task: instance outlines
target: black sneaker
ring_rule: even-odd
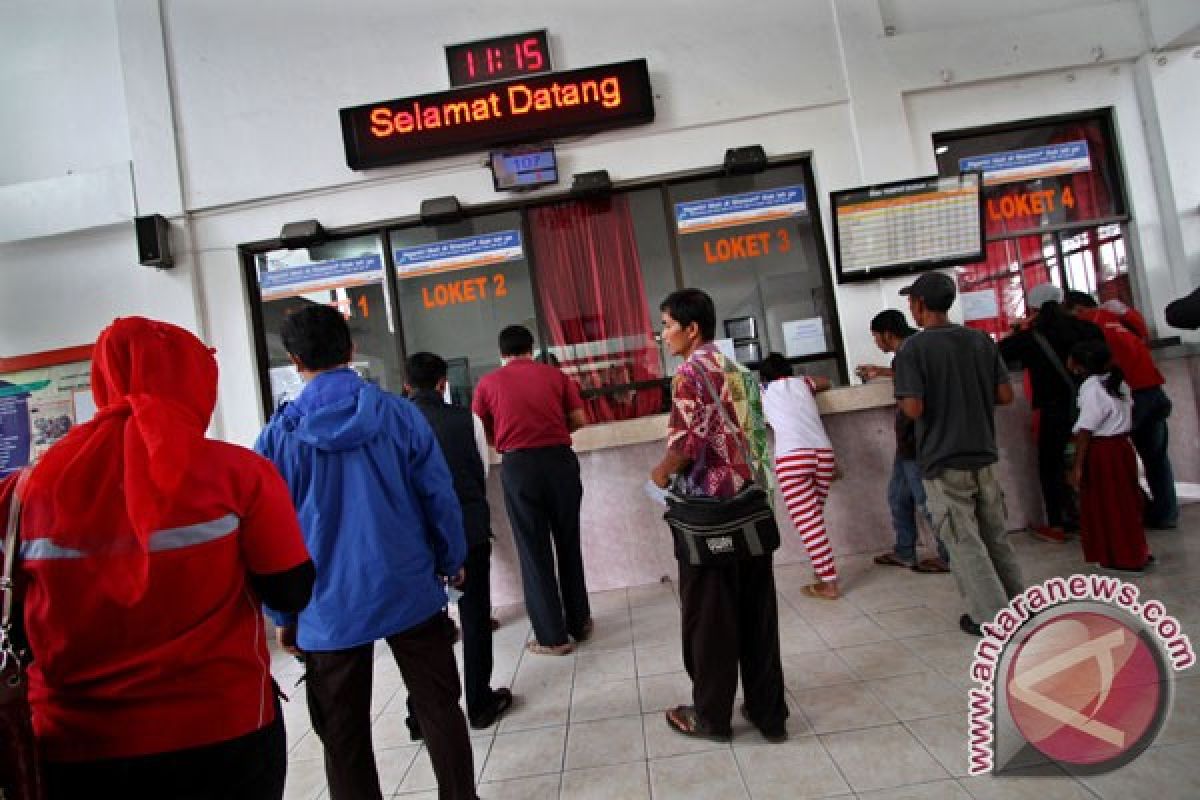
[[[973,621],[971,617],[967,614],[963,614],[959,620],[959,628],[965,633],[978,637],[982,637],[982,631],[980,625]]]
[[[411,741],[415,742],[419,742],[423,740],[423,735],[419,723],[416,718],[410,715],[406,717],[405,722],[410,734]]]
[[[513,705],[513,694],[509,688],[501,688],[492,691],[493,696],[492,705],[481,714],[471,717],[470,722],[471,727],[477,729],[487,728],[494,724],[498,718]]]

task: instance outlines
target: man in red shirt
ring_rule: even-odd
[[[593,630],[581,552],[579,514],[582,492],[578,459],[571,448],[571,433],[587,424],[578,386],[555,367],[532,360],[533,336],[524,326],[511,325],[500,332],[498,342],[504,366],[482,378],[474,394],[473,411],[482,421],[489,441],[503,455],[502,474],[505,502],[520,560],[525,601],[536,639],[527,646],[531,653],[563,656],[573,651],[572,637],[576,642],[586,640]]]
[[[1168,529],[1177,528],[1179,512],[1172,467],[1168,454],[1168,432],[1167,421],[1173,406],[1162,387],[1165,382],[1144,340],[1146,328],[1140,314],[1126,307],[1125,313],[1119,314],[1107,308],[1099,307],[1090,295],[1077,291],[1067,291],[1064,301],[1064,309],[1100,327],[1115,363],[1120,367],[1132,392],[1133,402],[1132,439],[1144,466],[1151,496],[1145,515],[1146,527]]]

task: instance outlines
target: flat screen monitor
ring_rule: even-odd
[[[981,200],[982,176],[980,172],[966,172],[959,175],[944,177],[934,176],[867,186],[831,192],[838,283],[867,280],[977,262],[984,259],[984,233]]]
[[[558,173],[555,152],[551,145],[517,148],[491,152],[490,159],[496,191],[520,191],[558,183]]]

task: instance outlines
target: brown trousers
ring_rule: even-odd
[[[406,685],[413,712],[421,727],[437,781],[439,800],[475,800],[473,757],[465,718],[458,703],[461,690],[452,648],[454,627],[445,613],[440,612],[422,624],[386,638]],[[372,743],[370,711],[373,669],[373,643],[346,650],[305,653],[307,697],[313,727],[324,746],[326,776],[331,800],[380,800],[382,796]]]

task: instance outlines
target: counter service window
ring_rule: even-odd
[[[662,285],[672,272],[660,190],[648,189],[593,200],[567,201],[529,209],[529,222],[539,298],[546,330],[548,351],[567,374],[579,382],[591,422],[607,422],[660,413],[665,402],[663,361],[654,333],[658,326],[657,303],[673,288]],[[650,285],[657,292],[652,309],[644,275],[647,267],[659,279]]]
[[[537,336],[538,329],[520,212],[514,211],[470,217],[452,224],[393,229],[388,232],[395,268],[397,293],[406,354],[429,350],[443,357],[451,364],[451,392],[453,400],[469,407],[472,388],[483,375],[501,365],[496,336],[504,326],[522,323]]]
[[[1130,304],[1133,300],[1126,240],[1127,206],[1110,111],[1097,111],[1046,120],[1035,120],[986,128],[934,134],[933,141],[940,174],[950,175],[966,169],[984,172],[984,218],[987,243],[986,260],[959,269],[959,287],[967,298],[968,324],[994,334],[1004,334],[1013,320],[1024,316],[1027,290],[1043,282],[1096,294],[1101,301],[1114,298]]]
[[[684,285],[705,289],[714,299],[718,318],[717,335],[728,337],[719,343],[753,369],[755,354],[775,351],[804,364],[804,373],[829,377],[836,382],[845,382],[839,354],[842,350],[829,269],[819,224],[815,190],[806,165],[773,167],[758,174],[701,179],[670,185],[669,192]],[[742,324],[726,333],[724,322],[752,317],[756,333],[754,340],[735,337]]]
[[[312,304],[326,304],[337,307],[346,317],[357,348],[351,365],[366,378],[389,390],[399,391],[402,385],[402,373],[384,286],[384,258],[379,236],[373,234],[340,240],[304,249],[278,249],[253,256],[254,279],[252,289],[258,292],[263,336],[260,345],[260,366],[265,362],[271,394],[271,408],[293,398],[302,389],[302,383],[283,346],[280,336],[282,323],[288,311]]]

